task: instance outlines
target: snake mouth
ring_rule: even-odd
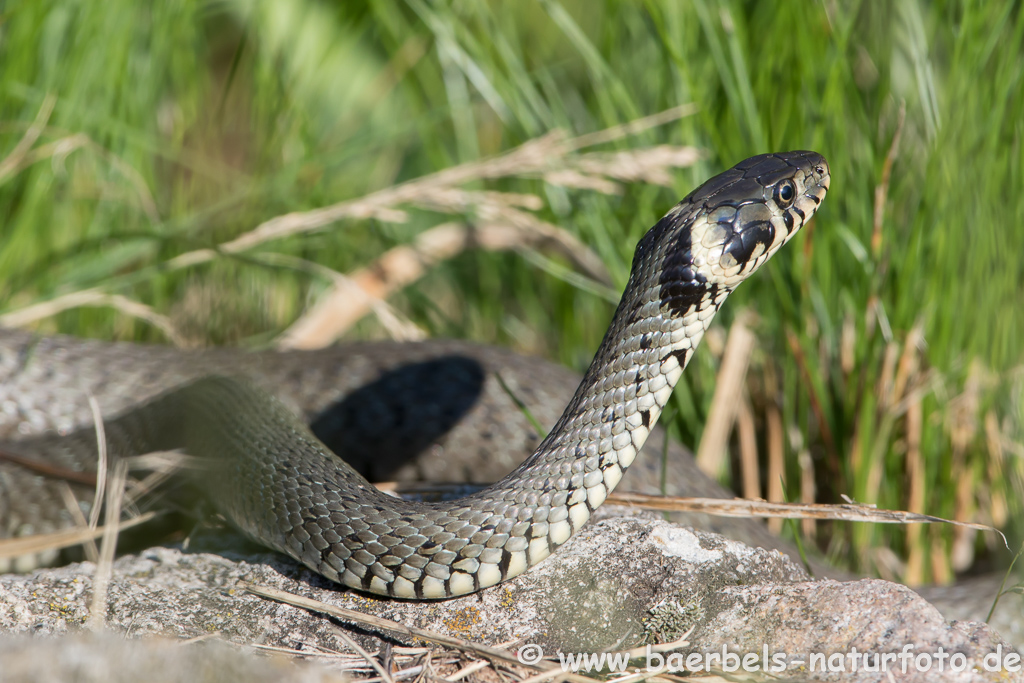
[[[809,159],[813,162],[805,172],[805,186],[804,195],[818,206],[824,198],[830,186],[831,179],[829,166],[826,159],[822,155],[812,152],[806,152],[807,156],[814,155]]]

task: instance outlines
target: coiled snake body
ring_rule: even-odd
[[[326,577],[356,589],[403,598],[441,598],[471,593],[517,575],[548,556],[585,524],[619,482],[649,434],[698,343],[727,295],[766,261],[813,215],[828,189],[831,175],[821,155],[803,151],[755,156],[704,183],[677,205],[643,237],[636,249],[628,285],[604,339],[576,394],[550,434],[524,463],[498,483],[458,501],[432,503],[404,501],[381,493],[314,437],[304,424],[276,399],[245,381],[212,376],[160,397],[108,423],[106,432],[116,454],[182,448],[206,464],[199,479],[220,511],[250,537],[292,557]]]

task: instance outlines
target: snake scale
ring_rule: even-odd
[[[181,448],[204,463],[198,481],[222,514],[248,536],[297,560],[326,577],[355,589],[402,598],[429,599],[468,594],[518,575],[549,555],[585,524],[619,482],[651,432],[674,387],[718,309],[731,291],[760,267],[808,221],[824,198],[831,180],[826,160],[815,152],[800,151],[754,156],[702,184],[665,215],[638,243],[625,292],[593,362],[561,418],[529,458],[499,482],[459,500],[433,503],[405,501],[381,493],[323,444],[286,403],[248,380],[210,375],[163,394],[105,423],[109,443],[114,456]],[[44,409],[75,411],[63,405],[25,406],[9,388],[0,398],[0,409],[31,421]],[[0,365],[26,363],[32,352],[30,343],[17,359],[4,359],[0,344]]]

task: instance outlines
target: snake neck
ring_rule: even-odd
[[[571,454],[574,463],[568,469],[583,475],[575,498],[580,502],[573,524],[577,528],[603,501],[612,492],[648,438],[700,341],[732,288],[702,281],[686,263],[671,263],[648,244],[664,244],[664,231],[677,229],[682,220],[676,210],[663,219],[638,246],[626,292],[579,389],[554,428],[527,463],[527,471],[537,475],[547,460],[558,462],[565,471],[566,456]],[[675,240],[691,239],[689,234],[677,234]],[[676,251],[688,259],[690,249]]]

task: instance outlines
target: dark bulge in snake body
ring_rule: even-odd
[[[814,213],[827,191],[831,177],[825,159],[812,151],[755,156],[701,185],[676,206],[644,236],[637,247],[627,288],[594,360],[558,423],[527,460],[496,484],[460,500],[435,503],[403,501],[381,493],[320,442],[287,404],[247,379],[207,376],[160,396],[106,423],[114,455],[181,448],[204,463],[199,480],[221,513],[251,538],[290,556],[328,578],[360,590],[412,599],[442,598],[474,592],[517,575],[548,556],[586,523],[622,478],[644,444],[692,354],[727,295],[786,243]]]

